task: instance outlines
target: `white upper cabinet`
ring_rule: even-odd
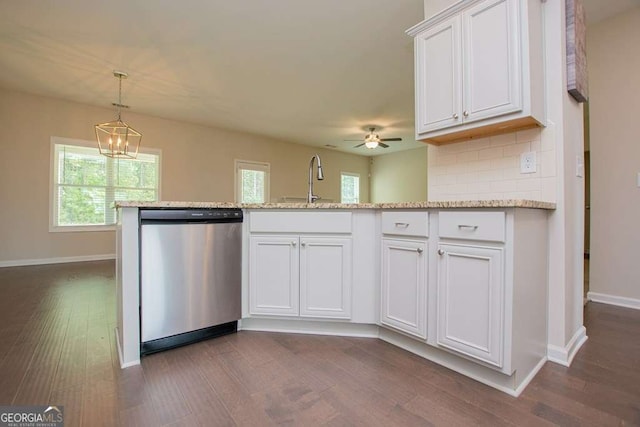
[[[520,111],[522,107],[520,58],[518,46],[518,4],[516,0],[487,0],[476,5],[462,14],[464,24],[463,45],[464,76],[463,81],[463,122],[467,123],[511,112]]]
[[[462,88],[461,41],[460,16],[455,16],[425,31],[416,37],[416,52],[421,52],[416,57],[416,90],[423,102],[416,102],[416,125],[418,133],[449,127],[461,123],[462,109],[461,100]],[[438,102],[425,102],[428,100],[438,100]]]
[[[464,0],[412,28],[406,32],[415,38],[415,73],[416,129],[417,139],[434,144],[441,144],[544,125],[544,93],[541,18],[541,4],[539,0]]]

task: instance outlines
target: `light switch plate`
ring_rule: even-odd
[[[520,168],[521,174],[535,173],[537,170],[536,161],[536,154],[535,150],[530,152],[526,152],[521,154],[520,159]]]

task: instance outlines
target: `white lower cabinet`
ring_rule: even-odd
[[[250,314],[254,315],[293,316],[344,319],[349,319],[351,315],[352,260],[351,238],[286,235],[252,235],[250,239],[249,282],[249,298]]]
[[[503,248],[479,246],[468,244],[447,244],[439,243],[438,249],[437,318],[437,345],[489,364],[503,369],[504,357],[504,311],[505,297]]]
[[[307,237],[302,236],[300,240],[300,317],[319,317],[348,319],[351,315],[352,261],[351,238]]]
[[[243,284],[248,295],[248,308],[242,328],[257,330],[295,330],[319,333],[371,334],[371,330],[359,327],[378,325],[375,331],[380,338],[517,396],[547,358],[548,216],[545,210],[521,208],[488,209],[384,210],[378,217],[369,211],[347,215],[343,212],[283,212],[251,212],[248,230],[248,262],[244,264],[248,275]]]
[[[382,238],[381,318],[381,323],[426,340],[426,321],[427,261],[427,240],[411,240]]]
[[[298,237],[270,235],[250,236],[250,259],[249,266],[250,288],[249,297],[250,313],[260,315],[297,316],[299,312],[299,266]]]

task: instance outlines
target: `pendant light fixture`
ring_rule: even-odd
[[[130,107],[122,104],[121,94],[122,90],[122,80],[128,77],[127,73],[120,71],[114,71],[113,74],[119,81],[119,85],[118,102],[111,104],[116,107],[117,115],[117,119],[113,121],[95,125],[95,132],[99,150],[102,155],[113,158],[127,158],[136,159],[138,152],[142,135],[137,131],[121,120],[121,109]]]

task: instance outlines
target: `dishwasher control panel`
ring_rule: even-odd
[[[215,222],[242,222],[243,218],[243,213],[241,209],[228,209],[226,208],[212,209],[192,208],[194,209],[140,209],[140,219],[142,223],[159,222]]]

